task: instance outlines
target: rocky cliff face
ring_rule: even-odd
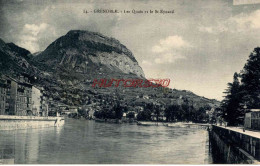
[[[42,52],[37,55],[34,59],[47,65],[54,70],[61,68],[78,73],[86,74],[89,76],[98,74],[103,77],[115,73],[128,74],[132,74],[138,77],[145,78],[144,73],[130,50],[128,49],[117,40],[116,39],[107,37],[97,33],[86,31],[73,30],[68,32],[67,34],[59,38],[51,44]]]
[[[31,75],[35,75],[38,71],[39,73],[38,69],[29,62],[30,57],[29,56],[30,52],[27,50],[18,46],[13,43],[6,43],[2,40],[0,38],[0,73],[8,74],[8,75],[20,73],[27,73]]]

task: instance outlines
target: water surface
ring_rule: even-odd
[[[66,119],[64,127],[59,127],[10,131],[0,131],[0,158],[9,159],[13,159],[15,164],[24,164],[28,163],[33,164],[93,164],[91,163],[107,164],[111,163],[118,164],[203,164],[208,164],[208,150],[206,144],[206,140],[208,136],[206,131],[201,129],[180,128],[176,128],[161,126],[142,126],[127,124],[115,124],[101,123],[93,121],[83,120]]]

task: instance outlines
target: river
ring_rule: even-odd
[[[134,124],[117,124],[101,123],[93,121],[85,120],[66,119],[64,127],[58,127],[22,130],[10,131],[0,131],[0,159],[7,159],[16,164],[90,164],[94,163],[103,164],[108,164],[112,163],[117,164],[208,164],[211,162],[207,144],[208,135],[207,131],[201,129],[179,128],[160,126],[141,126]]]

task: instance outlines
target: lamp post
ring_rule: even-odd
[[[243,105],[244,111],[245,113],[247,110],[247,104],[245,103],[244,107]],[[245,118],[244,116],[244,121],[243,132],[245,132]]]
[[[228,123],[224,121],[224,125],[226,129],[227,124]],[[227,113],[225,113],[225,117],[227,117]]]
[[[247,109],[247,104],[245,103],[243,107],[246,112]]]

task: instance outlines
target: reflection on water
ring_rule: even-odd
[[[31,129],[12,131],[1,131],[0,136],[0,159],[13,159],[16,164],[32,163],[47,164],[51,163],[54,164],[58,163],[62,164],[71,163],[101,163],[131,163],[135,164],[150,163],[168,163],[175,164],[182,163],[187,164],[191,163],[196,164],[204,164],[208,157],[206,146],[206,141],[207,133],[205,130],[182,128],[173,128],[161,126],[142,126],[126,124],[114,124],[98,123],[93,121],[66,119],[64,127],[54,128]]]

